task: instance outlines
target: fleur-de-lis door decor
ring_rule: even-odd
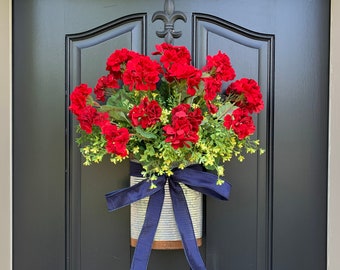
[[[164,23],[164,30],[162,31],[156,31],[156,35],[161,38],[164,38],[165,42],[168,43],[173,44],[174,39],[181,37],[182,33],[182,31],[175,31],[174,28],[174,24],[176,20],[182,20],[185,22],[187,21],[187,17],[184,13],[179,11],[175,11],[174,2],[171,0],[166,0],[164,4],[164,11],[158,11],[154,13],[152,18],[152,22],[155,22],[157,20],[162,20]]]

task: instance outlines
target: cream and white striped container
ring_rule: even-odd
[[[173,211],[172,202],[170,195],[168,183],[165,186],[165,196],[160,218],[152,248],[155,249],[182,249],[183,247],[180,234],[178,230]],[[201,193],[193,190],[182,184],[181,185],[185,196],[192,221],[196,239],[197,239],[197,245],[201,247],[202,241],[202,231],[203,209],[203,197]],[[148,197],[131,204],[131,246],[135,247],[137,243],[139,235],[143,225],[148,204],[149,199]],[[130,176],[130,185],[133,185],[143,180],[145,178]]]

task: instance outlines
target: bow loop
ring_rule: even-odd
[[[200,171],[197,166],[193,167],[189,167],[183,170],[176,170],[172,177],[174,181],[180,182],[186,185],[192,189],[202,193],[203,194],[222,200],[228,200],[229,198],[231,188],[231,184],[225,181],[222,185],[216,185],[217,180],[217,176],[211,173],[205,172],[202,170]]]

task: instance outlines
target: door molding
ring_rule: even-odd
[[[256,56],[258,62],[250,69],[258,71],[258,78],[255,77],[259,83],[263,96],[265,107],[261,115],[259,115],[255,121],[258,128],[257,138],[260,140],[266,150],[265,157],[258,160],[257,175],[253,177],[256,178],[257,202],[257,221],[256,225],[257,229],[257,269],[271,269],[272,265],[273,229],[273,165],[274,149],[273,145],[274,123],[274,89],[275,35],[271,34],[255,32],[215,16],[207,14],[194,12],[192,16],[192,48],[193,62],[194,66],[200,67],[204,65],[209,52],[210,43],[209,38],[213,39],[217,37],[221,40],[227,41],[231,44],[240,44],[243,48],[242,53],[246,53],[246,49],[256,51]],[[210,230],[207,230],[207,237],[209,237]],[[231,56],[233,52],[231,48],[229,52]],[[213,228],[211,231],[215,231],[213,225],[209,225]]]
[[[66,188],[66,244],[67,248],[66,253],[69,258],[67,268],[65,269],[78,269],[81,264],[81,212],[82,208],[81,201],[82,192],[81,185],[81,157],[75,138],[76,134],[73,114],[70,113],[68,109],[70,100],[69,96],[76,85],[81,84],[81,70],[84,50],[114,39],[124,35],[128,34],[137,42],[132,42],[130,49],[145,54],[146,50],[146,35],[147,13],[138,13],[122,17],[106,24],[84,32],[66,35],[65,41],[66,63],[65,71],[66,75],[66,101],[65,109],[66,121],[65,125],[66,135],[65,164],[66,177],[65,182],[67,183]]]

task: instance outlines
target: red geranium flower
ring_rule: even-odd
[[[251,113],[255,112],[258,113],[264,108],[264,105],[260,88],[256,81],[252,79],[243,78],[230,84],[226,91],[226,94],[229,95],[237,94],[238,97],[234,101],[237,106],[247,109]]]
[[[161,55],[160,60],[161,63],[163,64],[164,68],[168,70],[174,63],[185,64],[190,64],[191,60],[190,52],[188,50],[185,46],[175,46],[171,44],[165,43],[161,43],[163,44],[156,45],[156,51],[151,54],[156,55]]]
[[[228,129],[232,128],[235,133],[238,137],[241,140],[248,136],[253,134],[255,131],[255,126],[251,117],[246,109],[239,108],[235,110],[234,110],[232,114],[232,115],[227,114],[224,119],[224,126]]]
[[[128,116],[131,120],[132,125],[135,126],[140,126],[145,129],[145,128],[150,127],[159,121],[160,117],[162,113],[162,110],[157,101],[153,100],[151,101],[146,97],[145,97],[138,106],[134,106],[130,111]]]
[[[84,107],[86,107],[87,99],[90,94],[91,94],[92,90],[93,89],[89,88],[87,84],[80,84],[79,86],[75,87],[74,91],[72,92],[70,96],[71,104],[69,107],[69,108],[74,114],[78,116],[81,112]]]
[[[114,77],[116,79],[121,79],[122,74],[125,69],[126,62],[134,58],[134,57],[139,55],[139,54],[133,51],[131,51],[125,48],[115,51],[108,57],[106,65],[106,70],[110,72]]]
[[[95,125],[101,127],[105,125],[107,123],[109,123],[109,117],[108,113],[101,113],[97,111],[94,107],[88,105],[82,109],[77,117],[80,126],[86,133],[91,134],[92,132],[93,125]]]
[[[212,101],[221,90],[222,82],[219,80],[215,78],[211,77],[206,77],[208,78],[204,78],[204,91],[205,89],[204,99],[207,101]]]
[[[145,91],[150,90],[152,91],[156,89],[156,84],[159,80],[159,76],[161,69],[160,65],[156,61],[152,61],[148,56],[139,55],[130,60],[126,65],[126,69],[122,76],[123,84],[128,85],[130,90],[140,90]]]
[[[128,152],[126,148],[126,146],[129,140],[129,134],[128,129],[124,128],[119,128],[115,125],[110,123],[108,123],[102,127],[102,132],[107,142],[106,145],[106,149],[108,153],[115,154],[123,157],[127,156]]]
[[[193,66],[188,64],[175,63],[169,68],[168,73],[165,74],[167,80],[171,82],[173,79],[180,80],[186,80],[187,88],[187,94],[191,95],[191,96],[195,95],[196,92],[195,88],[198,87],[199,82],[200,84],[202,74],[201,70],[198,69]]]
[[[190,112],[190,104],[180,104],[172,110],[172,123],[165,126],[163,129],[165,132],[166,142],[170,142],[173,148],[176,149],[181,148],[185,146],[189,148],[190,146],[189,142],[195,143],[198,141],[199,137],[197,133],[199,129],[199,126],[203,119],[203,117],[200,109],[198,108]]]
[[[111,122],[110,121],[109,114],[106,112],[97,112],[97,114],[94,119],[93,124],[101,128],[107,124]]]
[[[219,80],[226,81],[232,80],[234,79],[236,75],[234,70],[231,65],[229,57],[226,54],[219,51],[216,55],[212,56],[208,55],[207,57],[207,61],[206,65],[201,70],[209,72],[211,76]]]
[[[100,101],[105,101],[105,89],[108,88],[118,88],[119,86],[118,82],[111,73],[106,76],[103,76],[98,79],[97,84],[94,89],[94,92],[96,96],[96,99]]]
[[[91,106],[86,106],[81,110],[79,115],[78,115],[77,119],[79,122],[81,129],[82,129],[87,133],[89,134],[92,133],[92,129],[94,122],[94,120],[97,115],[97,110]]]

